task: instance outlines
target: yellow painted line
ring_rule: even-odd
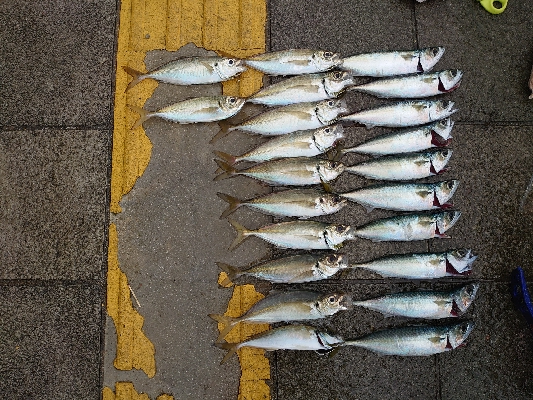
[[[144,80],[126,93],[125,89],[131,78],[121,68],[127,65],[137,70],[145,70],[144,59],[148,51],[155,50],[175,51],[188,43],[225,55],[242,58],[265,52],[266,0],[122,0],[121,5],[118,42],[111,187],[111,212],[116,213],[122,212],[119,203],[123,195],[129,192],[147,167],[151,155],[152,145],[141,126],[132,132],[130,128],[139,116],[127,108],[128,104],[142,107],[158,85],[155,81]],[[115,366],[119,369],[141,368],[151,377],[155,372],[155,361],[148,361],[150,342],[142,332],[142,317],[132,309],[128,290],[126,294],[127,279],[118,267],[116,227],[111,224],[108,277],[108,312],[113,317],[119,336]],[[240,382],[239,399],[270,399],[270,390],[264,380],[270,378],[270,367],[261,350],[242,349],[238,352],[242,373]],[[250,70],[231,81],[223,83],[223,94],[246,97],[254,93],[262,87],[262,76],[259,72]],[[227,315],[241,315],[261,297],[251,285],[235,286],[233,295],[228,305]],[[242,325],[227,336],[228,341],[240,341],[255,333],[268,329],[268,325],[252,326]],[[142,358],[128,337],[143,342]],[[112,390],[106,387],[104,395]],[[120,400],[133,398],[115,397]]]
[[[103,400],[150,400],[147,394],[142,393],[140,394],[135,390],[134,385],[130,382],[117,382],[115,385],[115,392],[110,388],[106,386],[103,390]],[[159,396],[158,396],[156,400],[174,400],[173,396],[164,394]]]

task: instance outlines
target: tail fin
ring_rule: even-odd
[[[218,157],[223,160],[229,165],[234,165],[236,161],[236,157],[227,153],[215,150],[215,151],[212,152]]]
[[[217,314],[208,314],[208,316],[219,323],[221,323],[225,325],[225,327],[220,333],[217,339],[217,343],[222,341],[224,338],[233,328],[239,321],[239,319],[238,318]]]
[[[229,351],[227,353],[222,360],[220,364],[222,365],[223,364],[236,352],[239,347],[240,343],[229,343],[223,342],[221,343],[215,343],[216,346],[224,350],[225,350]]]
[[[229,204],[228,208],[224,211],[220,217],[220,219],[226,218],[226,217],[232,213],[239,207],[243,204],[239,199],[223,193],[219,192],[218,191],[217,196],[228,203],[230,203]]]
[[[242,275],[242,271],[237,268],[225,263],[220,262],[216,262],[217,266],[227,274],[227,278],[222,281],[220,285],[225,286],[232,284],[232,282],[240,276]]]
[[[153,115],[141,107],[130,105],[127,106],[133,111],[139,114],[140,116],[139,120],[133,125],[132,130],[134,130],[141,125]]]
[[[235,175],[237,171],[236,169],[229,165],[225,162],[221,160],[215,159],[215,161],[219,167],[225,171],[219,175],[214,178],[215,181],[217,181],[229,178]]]
[[[228,250],[230,251],[235,249],[236,248],[244,241],[251,232],[243,226],[237,222],[232,220],[227,219],[233,227],[237,232],[237,236],[231,245]]]
[[[124,71],[130,75],[131,75],[133,79],[128,85],[125,91],[127,91],[133,87],[141,81],[145,79],[144,75],[145,74],[128,66],[123,66]]]
[[[209,143],[213,144],[214,143],[220,139],[226,136],[232,129],[233,127],[234,126],[225,121],[219,121],[218,124],[220,128],[220,131],[211,139]]]

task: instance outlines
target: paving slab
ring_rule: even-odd
[[[103,267],[106,261],[107,228],[111,132],[98,130],[75,130],[39,129],[41,130],[0,131],[0,213],[1,217],[0,244],[1,279],[61,279],[65,280],[102,279]]]
[[[101,321],[103,290],[102,286],[87,284],[57,285],[13,285],[3,280],[0,284],[0,313],[2,317],[2,323],[0,327],[0,389],[6,399],[100,399],[101,343]]]
[[[0,33],[0,68],[5,75],[0,86],[0,97],[2,101],[0,109],[0,126],[96,126],[110,128],[112,123],[113,77],[116,9],[117,2],[110,0],[85,1],[68,4],[58,0],[42,2],[7,0],[0,3],[0,24],[3,28]]]

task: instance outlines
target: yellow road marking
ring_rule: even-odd
[[[115,385],[115,391],[114,393],[110,387],[104,387],[103,392],[103,400],[150,400],[147,394],[142,393],[140,394],[135,390],[134,385],[130,382],[117,382]],[[164,394],[159,396],[158,396],[156,400],[174,400],[173,396]]]

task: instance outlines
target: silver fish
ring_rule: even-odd
[[[269,351],[285,349],[292,350],[313,350],[323,354],[330,352],[335,347],[343,343],[343,339],[341,337],[329,335],[328,333],[322,332],[311,326],[297,325],[289,325],[267,331],[255,336],[240,343],[216,343],[216,346],[228,351],[224,358],[222,359],[221,364],[225,363],[236,351],[243,347],[250,347],[263,349]]]
[[[368,270],[379,274],[385,277],[390,277],[412,279],[432,279],[453,276],[460,276],[470,274],[472,265],[478,256],[473,256],[471,250],[467,249],[456,249],[440,253],[428,253],[398,254],[386,256],[372,261],[349,265],[354,269],[359,268]]]
[[[185,100],[163,108],[157,111],[151,112],[137,106],[129,105],[132,110],[140,115],[140,119],[135,123],[132,129],[136,128],[152,117],[159,117],[174,122],[182,124],[219,121],[230,117],[238,113],[244,105],[245,99],[229,96],[209,96],[205,97],[201,97]]]
[[[225,171],[213,179],[216,181],[239,175],[247,176],[267,183],[271,185],[310,185],[333,181],[344,171],[344,165],[340,163],[332,161],[309,158],[287,158],[277,160],[270,161],[241,170],[237,170],[221,160],[215,160],[219,166]]]
[[[410,74],[430,71],[443,55],[445,50],[443,47],[432,47],[419,50],[409,51],[381,52],[375,53],[361,54],[344,58],[342,64],[339,68],[350,72],[355,76],[364,76],[383,77]]]
[[[340,159],[344,154],[352,152],[377,156],[421,151],[437,147],[443,147],[448,146],[451,142],[451,133],[454,123],[448,118],[423,126],[405,129],[395,132],[388,133],[369,140],[357,146],[340,150],[336,158]]]
[[[459,211],[442,211],[440,212],[406,214],[378,220],[369,223],[355,229],[351,232],[354,236],[369,239],[375,242],[384,241],[407,241],[424,240],[434,238],[450,238],[444,233],[456,224],[461,214]]]
[[[341,64],[342,60],[339,54],[327,51],[304,49],[290,49],[279,51],[265,53],[245,59],[244,61],[246,65],[264,73],[271,75],[293,75],[308,74],[327,71]]]
[[[339,196],[362,205],[369,211],[375,208],[385,209],[399,211],[421,211],[450,208],[452,205],[447,202],[454,194],[459,184],[458,180],[451,180],[435,183],[400,183],[373,185],[345,193],[339,193]]]
[[[415,326],[396,328],[374,332],[355,340],[345,341],[344,345],[361,347],[385,355],[414,356],[426,356],[440,353],[452,350],[462,345],[470,334],[474,327],[473,321],[464,321],[452,325],[442,326]]]
[[[247,69],[242,60],[231,58],[213,56],[211,57],[195,57],[179,59],[168,63],[156,69],[146,73],[141,72],[127,66],[123,66],[124,70],[133,77],[126,90],[130,89],[141,81],[148,78],[161,82],[179,85],[210,84],[226,81],[238,75]]]
[[[213,152],[220,158],[230,165],[243,161],[260,162],[268,161],[281,158],[304,157],[312,157],[329,151],[337,142],[345,137],[342,125],[331,125],[313,130],[299,131],[273,138],[250,151],[238,156],[233,156],[223,152],[217,151]]]
[[[373,95],[382,98],[422,98],[434,96],[445,93],[449,93],[459,87],[463,75],[462,71],[454,69],[455,70],[448,70],[432,73],[411,75],[385,79],[375,81],[365,84],[351,87],[349,90],[351,90]]]
[[[354,301],[352,305],[362,307],[383,313],[388,316],[400,316],[412,318],[437,319],[453,317],[458,317],[465,313],[474,300],[479,287],[479,283],[471,283],[452,291],[422,291],[406,292],[391,294],[363,301]]]
[[[339,116],[349,112],[346,103],[344,99],[330,99],[319,102],[311,102],[288,105],[268,111],[253,117],[237,125],[231,125],[224,122],[219,123],[221,129],[210,142],[213,143],[233,130],[241,130],[249,133],[258,134],[266,136],[276,136],[302,130],[315,129],[335,123]]]
[[[331,224],[313,221],[291,221],[268,225],[255,230],[249,230],[235,221],[228,220],[237,232],[237,236],[228,250],[232,250],[242,243],[243,240],[250,236],[256,236],[276,246],[284,248],[303,249],[309,250],[313,249],[336,250],[342,247],[344,241],[353,239],[352,228],[348,225]]]
[[[450,159],[452,154],[452,150],[444,147],[443,149],[429,150],[425,152],[415,153],[408,153],[397,155],[389,155],[373,159],[351,166],[346,166],[344,170],[347,172],[357,174],[372,179],[380,180],[399,181],[419,179],[439,174],[446,171],[445,167]]]
[[[279,258],[257,264],[246,270],[241,270],[228,264],[217,262],[217,264],[228,276],[220,283],[225,286],[242,277],[251,277],[268,281],[275,283],[301,283],[321,280],[329,278],[334,275],[340,270],[348,268],[348,266],[345,255],[339,253],[319,254],[302,254]]]
[[[353,114],[342,116],[339,121],[354,122],[362,124],[369,128],[376,126],[395,127],[404,127],[421,125],[430,123],[448,117],[457,111],[454,107],[454,103],[450,101],[436,101],[412,100],[391,104],[387,104],[376,108],[364,110]]]
[[[337,195],[314,189],[291,189],[287,190],[274,192],[248,200],[242,201],[236,198],[223,193],[216,194],[230,205],[223,213],[220,218],[225,218],[241,206],[246,206],[266,214],[281,217],[297,217],[302,219],[335,213],[343,208],[347,204],[347,200]]]
[[[335,292],[326,294],[318,292],[306,291],[290,291],[286,292],[275,292],[260,300],[249,310],[243,315],[239,317],[233,317],[217,314],[209,314],[209,317],[225,325],[216,342],[220,342],[238,323],[243,322],[251,324],[273,323],[291,321],[311,320],[320,319],[333,315],[340,311],[346,310],[351,307],[351,299],[347,294],[340,292]]]
[[[247,102],[272,106],[281,106],[305,102],[312,102],[335,98],[341,95],[348,86],[354,85],[354,80],[351,74],[341,71],[334,71],[332,72],[306,75],[296,76],[268,86],[258,92],[247,99]]]

